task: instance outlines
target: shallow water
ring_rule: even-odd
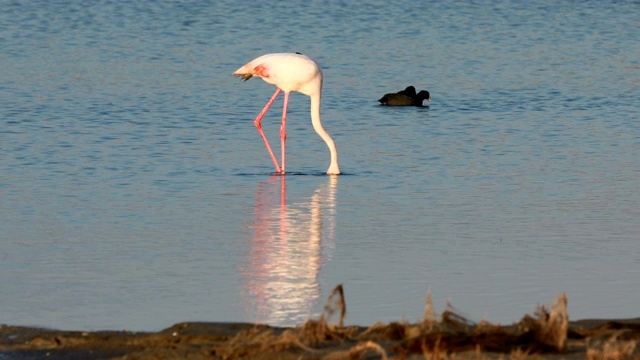
[[[231,2],[134,3],[114,1],[88,3],[0,1],[0,25],[0,286],[0,323],[79,329],[156,330],[181,321],[248,321],[292,326],[318,314],[334,285],[344,283],[348,308],[347,323],[365,325],[378,321],[421,319],[426,292],[430,289],[438,312],[449,302],[472,319],[509,323],[565,291],[571,318],[637,317],[640,298],[640,161],[640,49],[637,45],[639,5],[634,2],[561,4],[506,1],[490,5],[468,3],[391,6],[378,0],[359,5],[335,3],[266,5]],[[330,154],[309,123],[308,97],[294,93],[290,98],[286,177],[277,176],[252,122],[275,89],[258,79],[242,83],[230,73],[262,53],[300,51],[318,60],[324,66],[323,123],[338,145],[342,177],[324,176]],[[432,92],[431,108],[384,108],[375,101],[383,94],[411,85]],[[281,98],[263,122],[271,142],[277,144]]]

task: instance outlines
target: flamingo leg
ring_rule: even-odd
[[[282,121],[280,130],[281,148],[282,169],[282,173],[285,174],[286,162],[286,116],[289,96],[289,92],[285,91],[283,108]]]
[[[276,169],[276,173],[281,173],[284,171],[280,169],[277,160],[263,131],[261,123],[262,119],[268,110],[282,90],[278,88],[274,94],[267,103],[263,109],[259,114],[254,121],[254,124],[263,140],[270,155],[274,163]]]

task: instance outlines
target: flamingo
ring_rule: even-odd
[[[276,91],[256,118],[254,124],[263,140],[275,165],[276,173],[285,174],[286,158],[285,144],[286,140],[286,118],[289,95],[292,90],[310,96],[310,112],[312,124],[316,132],[326,143],[330,152],[330,164],[326,173],[330,175],[340,174],[336,145],[331,137],[322,126],[320,115],[320,111],[322,84],[322,72],[320,67],[313,59],[298,53],[272,53],[258,57],[236,70],[233,75],[241,77],[244,82],[254,76],[261,77],[264,81],[277,87]],[[282,167],[280,167],[268,141],[262,129],[261,120],[281,92],[284,92],[284,101],[280,131]]]

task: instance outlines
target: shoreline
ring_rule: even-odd
[[[339,327],[316,321],[309,321],[300,327],[283,328],[247,323],[188,322],[179,323],[157,332],[103,331],[71,331],[8,325],[0,325],[0,359],[31,359],[36,358],[59,359],[185,359],[339,359],[343,358],[378,359],[390,358],[411,359],[491,359],[495,358],[544,359],[640,359],[640,318],[628,319],[587,319],[568,322],[566,341],[561,351],[544,342],[535,332],[525,331],[518,335],[522,322],[508,326],[484,324],[469,325],[455,319],[455,314],[451,313],[440,322],[433,324],[432,330],[420,332],[426,328],[424,323],[411,324],[401,323],[377,324],[367,327],[355,326]],[[483,334],[478,332],[478,327],[485,327]]]
[[[346,307],[342,286],[338,284],[328,298],[323,313],[318,320],[310,320],[297,327],[276,327],[252,323],[214,322],[188,322],[178,323],[157,332],[107,331],[68,331],[24,326],[0,325],[0,359],[123,359],[326,359],[477,359],[640,359],[640,318],[622,319],[590,319],[569,321],[566,296],[562,293],[550,307],[541,306],[531,315],[524,315],[519,322],[505,326],[491,323],[485,320],[475,323],[448,309],[437,317],[428,293],[423,320],[415,323],[404,322],[376,323],[368,327],[358,326],[344,326]],[[334,314],[339,319],[334,323],[329,323]]]

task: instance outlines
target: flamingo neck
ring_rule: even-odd
[[[330,175],[335,175],[340,174],[338,163],[338,158],[336,145],[331,137],[322,126],[320,115],[321,94],[314,94],[314,95],[310,95],[311,99],[311,118],[314,129],[319,136],[324,140],[328,147],[330,151],[331,161],[330,165],[326,173]]]

